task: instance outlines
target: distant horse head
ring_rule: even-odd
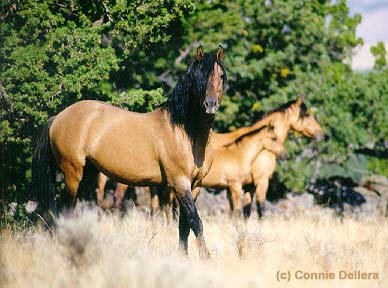
[[[321,127],[318,122],[313,115],[308,112],[306,106],[303,102],[303,98],[298,98],[293,105],[295,109],[293,109],[297,116],[294,121],[291,122],[291,128],[301,133],[307,137],[311,138],[315,138],[315,140],[320,141],[323,139],[323,132]]]
[[[196,58],[189,68],[186,74],[178,82],[170,96],[167,104],[172,117],[172,122],[176,124],[181,124],[189,120],[205,115],[214,116],[220,105],[227,80],[226,73],[222,63],[224,55],[222,46],[220,46],[215,54],[204,53],[202,46],[198,46],[196,54]]]

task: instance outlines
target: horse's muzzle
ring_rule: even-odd
[[[323,133],[318,133],[314,135],[314,139],[318,142],[321,142],[323,139],[323,135],[324,137]]]
[[[288,158],[288,154],[287,151],[282,151],[279,156],[280,156],[281,161],[282,160],[286,160]]]
[[[215,114],[217,111],[219,107],[219,105],[217,99],[211,98],[204,100],[203,104],[205,108],[205,112],[208,114]]]

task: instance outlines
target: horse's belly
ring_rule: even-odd
[[[229,169],[231,168],[227,165],[217,165],[221,163],[217,162],[213,162],[213,166],[211,168],[209,172],[202,180],[201,186],[203,187],[212,188],[227,188],[228,184],[228,176],[230,173]]]
[[[102,137],[98,143],[94,148],[89,150],[87,158],[93,162],[99,169],[112,178],[126,184],[146,185],[149,184],[158,184],[162,182],[162,176],[159,161],[152,144],[153,140],[146,136],[144,132],[140,132],[135,136],[124,138],[121,133],[110,134],[109,137]]]
[[[208,174],[208,175],[203,178],[200,185],[201,187],[212,188],[226,188],[228,185],[227,179],[224,177],[213,177],[213,176]]]
[[[107,159],[109,158],[100,158],[98,157],[90,159],[97,168],[102,171],[111,178],[122,183],[129,184],[139,185],[140,186],[154,184],[162,184],[162,178],[161,171],[157,161],[153,161],[148,157],[144,155],[144,158],[134,157],[118,157]]]

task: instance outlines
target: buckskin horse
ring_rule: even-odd
[[[66,192],[62,197],[68,208],[74,207],[78,195],[94,191],[99,171],[116,181],[126,184],[132,184],[140,186],[165,185],[175,193],[180,205],[179,228],[179,247],[187,254],[188,239],[190,228],[196,236],[200,257],[208,257],[209,253],[204,240],[202,222],[198,214],[191,191],[208,172],[213,158],[210,137],[216,114],[221,101],[226,82],[226,72],[222,63],[224,55],[221,45],[215,54],[205,53],[200,45],[197,50],[195,61],[191,64],[186,73],[178,82],[165,104],[149,113],[137,113],[124,110],[101,102],[88,100],[77,102],[50,119],[43,131],[33,158],[33,180],[34,190],[38,192],[39,209],[43,215],[48,216],[47,210],[55,210],[55,165],[64,173]]]
[[[319,124],[313,115],[308,113],[306,105],[303,102],[303,97],[296,100],[287,102],[270,112],[263,118],[251,126],[241,128],[229,133],[218,134],[213,132],[212,137],[212,142],[215,149],[220,146],[227,145],[242,135],[259,128],[270,123],[273,125],[277,141],[283,146],[291,130],[297,131],[309,138],[314,138],[318,141],[321,141],[323,137],[323,131]],[[276,167],[276,160],[278,155],[269,149],[265,149],[258,154],[251,167],[251,179],[248,184],[253,184],[254,189],[245,192],[244,199],[244,216],[250,217],[252,199],[253,193],[256,193],[256,199],[258,216],[262,217],[262,209],[266,196],[269,181]]]
[[[251,166],[259,154],[263,149],[267,149],[276,155],[280,155],[285,158],[286,152],[284,145],[278,142],[274,133],[273,128],[270,123],[268,126],[263,126],[257,129],[250,131],[235,138],[233,142],[220,146],[214,148],[214,158],[212,166],[209,172],[201,181],[199,185],[201,187],[210,188],[227,189],[227,194],[231,209],[234,215],[241,215],[241,203],[240,199],[243,194],[243,186],[247,184],[251,181]],[[194,199],[198,196],[199,188],[197,188],[193,191]]]

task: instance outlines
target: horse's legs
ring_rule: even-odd
[[[251,213],[251,209],[253,194],[254,193],[253,189],[249,189],[249,191],[246,191],[244,194],[244,202],[243,213],[245,218],[249,218]]]
[[[179,224],[179,237],[180,247],[184,252],[187,256],[188,251],[187,248],[188,243],[188,239],[190,228],[194,233],[197,239],[197,243],[199,248],[199,253],[201,258],[208,258],[210,255],[206,247],[206,244],[203,235],[203,227],[202,222],[199,216],[193,199],[191,190],[187,189],[184,193],[179,193],[177,190],[176,195],[177,195],[180,207]]]
[[[179,224],[179,245],[181,250],[187,255],[188,253],[188,238],[190,230],[190,227],[189,218],[187,214],[191,212],[185,211],[188,209],[181,205],[180,204]]]
[[[158,214],[159,210],[159,202],[158,187],[156,186],[150,186],[149,189],[150,189],[151,199],[151,214],[152,216],[156,216]]]
[[[106,183],[108,178],[105,174],[101,173],[99,173],[98,178],[98,185],[96,189],[96,192],[97,204],[101,207],[103,199],[104,199],[104,195]]]
[[[264,209],[264,203],[266,198],[266,194],[268,189],[269,181],[269,177],[265,177],[267,176],[259,178],[255,181],[256,189],[256,195],[257,213],[259,218],[263,217],[262,216],[262,212]]]
[[[124,198],[126,191],[128,187],[128,185],[120,183],[117,183],[117,184],[115,192],[115,203],[114,205],[116,209],[120,209],[121,207],[122,202]]]
[[[91,197],[93,190],[94,192],[97,188],[98,176],[99,172],[96,167],[94,167],[92,163],[88,161],[86,161],[86,165],[83,169],[83,176],[81,182],[79,183],[78,192],[79,197],[81,197],[86,200],[90,200],[90,195]]]
[[[227,192],[227,196],[230,207],[230,215],[232,215],[234,210],[234,205],[230,189],[228,188],[226,190]]]
[[[62,202],[62,210],[70,210],[74,208],[76,204],[77,195],[79,186],[82,179],[83,173],[83,167],[80,165],[74,165],[69,162],[67,163],[62,163],[61,168],[64,175],[65,181],[65,187],[66,191],[61,198]]]
[[[170,189],[170,204],[172,208],[172,215],[174,220],[177,221],[179,218],[179,210],[178,212],[179,206],[179,202],[175,196],[175,195]]]
[[[196,201],[200,193],[200,187],[197,187],[193,189],[192,192],[193,198],[196,203]]]
[[[233,208],[232,207],[233,210],[232,215],[236,216],[240,216],[241,214],[241,197],[243,193],[243,191],[241,183],[233,183],[229,186],[230,192],[230,197],[232,202]]]
[[[166,187],[160,187],[160,193],[163,193],[163,198],[161,198],[161,206],[162,206],[166,216],[168,223],[169,223],[173,220],[177,220],[179,216],[178,217],[177,207],[175,204],[177,200],[176,199],[175,195],[172,190]]]

